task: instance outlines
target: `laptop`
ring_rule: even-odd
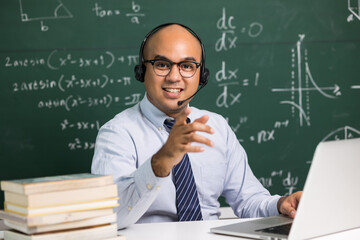
[[[323,142],[319,143],[315,151],[313,159],[304,187],[303,194],[296,213],[294,220],[282,215],[253,220],[234,224],[211,228],[210,231],[214,233],[258,239],[307,239],[326,235],[360,227],[360,206],[359,202],[360,196],[360,138],[353,139]],[[286,232],[280,232],[285,229]]]

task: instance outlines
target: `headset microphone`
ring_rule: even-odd
[[[206,84],[205,85],[201,85],[201,86],[193,95],[186,99],[181,101],[178,101],[178,106],[181,106],[182,104],[190,99],[196,95]]]

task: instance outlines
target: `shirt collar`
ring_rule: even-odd
[[[140,109],[144,116],[158,128],[162,128],[164,125],[164,121],[170,117],[168,116],[152,104],[148,99],[146,93],[145,95],[141,102],[140,103]]]
[[[156,128],[162,128],[164,123],[165,119],[169,118],[167,115],[153,105],[148,99],[146,93],[145,95],[141,102],[140,103],[140,109],[143,114],[150,122],[156,126]]]

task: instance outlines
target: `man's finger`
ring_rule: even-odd
[[[191,111],[192,110],[188,107],[186,108],[176,117],[174,126],[177,125],[181,125],[186,124],[186,120]]]
[[[207,123],[208,119],[209,121],[209,116],[207,115],[205,115],[195,120],[194,122],[199,122],[204,124]]]
[[[184,133],[189,133],[198,131],[201,132],[205,132],[211,134],[215,133],[214,132],[214,130],[209,126],[205,124],[198,122],[194,122],[190,124],[189,124],[184,127]]]
[[[214,146],[214,143],[209,139],[203,136],[196,134],[189,134],[185,136],[184,139],[185,140],[184,144],[195,142],[197,143],[201,143],[209,146],[212,147]]]

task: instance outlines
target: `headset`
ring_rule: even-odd
[[[200,43],[202,51],[201,61],[200,76],[199,85],[202,89],[208,82],[209,76],[209,71],[205,66],[205,50],[201,40],[197,34],[190,28],[182,24],[176,23],[166,23],[158,26],[153,29],[147,34],[142,42],[139,53],[139,64],[135,66],[134,70],[135,76],[136,79],[141,82],[144,82],[144,78],[146,69],[146,67],[143,63],[143,54],[144,48],[148,38],[150,37],[159,30],[167,26],[175,24],[180,26],[184,28],[190,32]]]

